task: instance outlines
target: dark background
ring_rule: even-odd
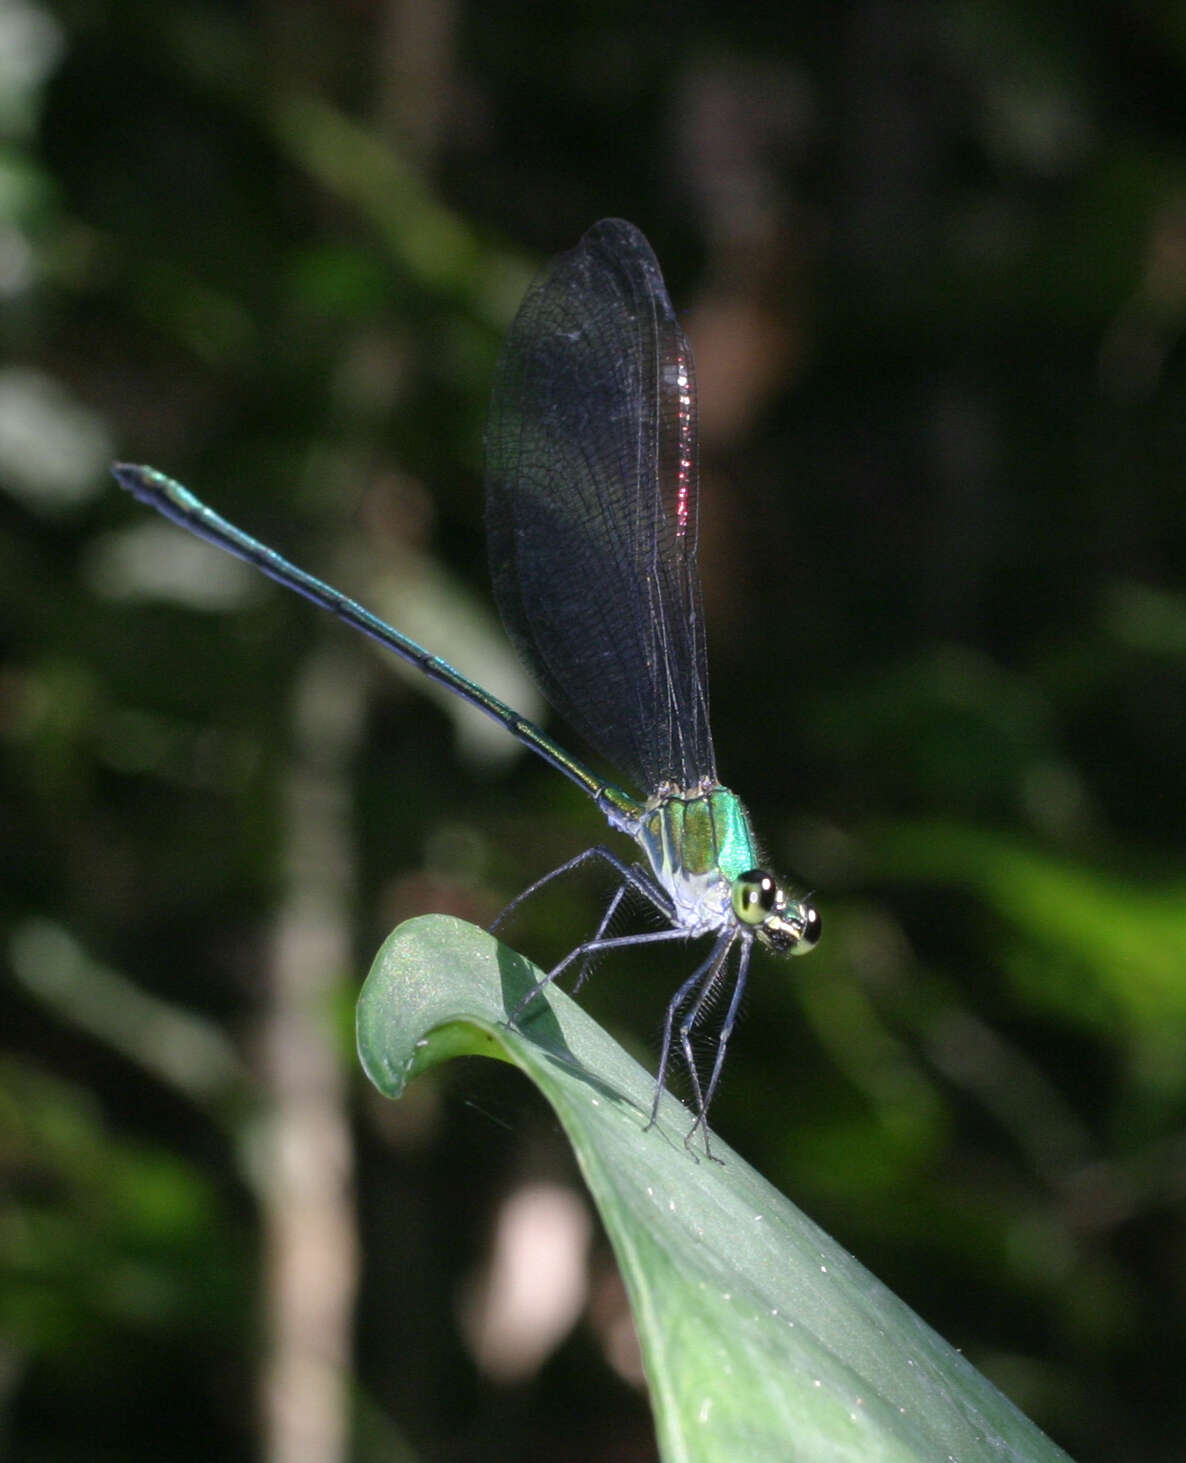
[[[113,455],[156,464],[535,714],[487,600],[481,509],[482,428],[497,348],[533,268],[603,215],[632,218],[654,244],[697,355],[702,407],[703,555],[719,767],[748,803],[773,861],[817,888],[826,939],[807,962],[758,961],[714,1118],[723,1135],[996,1381],[1081,1462],[1180,1459],[1186,1338],[1186,756],[1186,23],[1180,5],[1019,3],[682,5],[10,0],[0,8],[0,851],[4,982],[0,990],[0,1443],[12,1459],[649,1459],[654,1448],[604,1241],[594,1237],[576,1327],[511,1375],[459,1320],[515,1195],[581,1191],[553,1122],[513,1071],[473,1060],[425,1077],[395,1106],[369,1092],[352,1054],[351,1002],[382,937],[401,917],[441,909],[484,921],[538,875],[602,836],[581,794],[499,735],[480,736],[322,615],[188,541],[121,495],[104,470]],[[606,961],[581,998],[646,1060],[683,955]],[[530,904],[510,936],[545,964],[591,929],[604,888],[580,879]]]

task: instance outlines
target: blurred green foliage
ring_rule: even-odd
[[[480,439],[497,347],[534,265],[604,214],[631,217],[652,240],[697,351],[703,411],[704,569],[719,764],[781,864],[816,885],[827,937],[811,961],[758,967],[714,1119],[732,1142],[1082,1460],[1171,1459],[1180,1454],[1186,1103],[1186,492],[1186,34],[1176,6],[873,1],[788,7],[462,6],[5,1],[0,6],[0,821],[3,958],[0,1436],[14,1459],[248,1457],[258,1449],[260,1245],[250,1149],[260,1081],[251,1061],[270,926],[290,880],[284,783],[301,680],[315,650],[359,654],[304,606],[163,536],[105,477],[111,455],[156,462],[235,519],[406,624],[464,667],[509,676],[483,594]],[[647,1457],[647,1413],[582,1326],[532,1381],[504,1388],[478,1373],[453,1311],[514,1176],[564,1161],[546,1121],[508,1074],[490,1066],[435,1080],[387,1113],[356,1101],[357,1187],[363,1266],[355,1351],[355,1457]],[[430,907],[487,919],[528,882],[602,835],[594,810],[546,769],[465,739],[451,710],[359,657],[365,733],[351,762],[353,973],[340,972],[339,1015],[391,924]],[[669,988],[615,961],[600,968],[581,1001],[646,1055]],[[601,890],[577,884],[532,903],[511,934],[542,965],[594,924]]]

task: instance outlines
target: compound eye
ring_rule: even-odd
[[[752,870],[738,876],[732,885],[732,905],[737,918],[747,925],[760,926],[775,909],[779,901],[779,891],[777,883],[772,875],[762,870]]]
[[[794,953],[806,953],[812,949],[818,944],[822,931],[822,918],[814,905],[805,903],[803,927],[800,933],[798,944]]]

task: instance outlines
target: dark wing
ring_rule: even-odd
[[[506,628],[550,703],[639,791],[649,795],[666,782],[687,789],[716,774],[709,724],[705,640],[697,560],[698,486],[695,382],[690,350],[673,312],[656,259],[644,236],[626,221],[604,220],[589,230],[574,249],[556,258],[529,290],[511,329],[496,373],[486,442],[488,543],[494,591]]]

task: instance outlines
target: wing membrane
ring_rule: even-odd
[[[666,783],[687,789],[716,774],[709,722],[704,628],[697,561],[698,485],[695,384],[690,350],[673,312],[656,259],[641,232],[621,220],[604,220],[589,230],[574,249],[554,260],[527,293],[507,340],[496,375],[487,436],[487,527],[492,580],[504,624],[549,701],[636,789],[650,794]]]

